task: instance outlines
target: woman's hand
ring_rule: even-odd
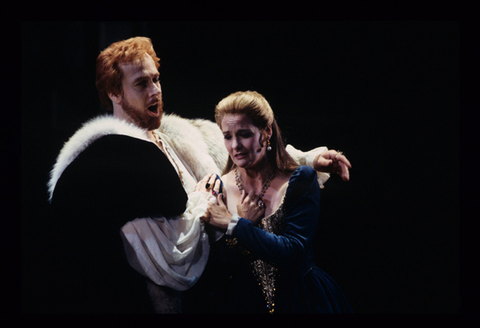
[[[329,150],[320,154],[315,158],[314,165],[314,169],[320,172],[335,173],[339,174],[343,181],[349,181],[350,176],[349,173],[349,169],[352,167],[348,159],[342,153],[335,150]]]
[[[243,189],[242,194],[241,200],[239,204],[237,204],[237,212],[239,216],[247,219],[253,223],[253,225],[257,223],[259,219],[263,218],[265,213],[265,206],[261,207],[258,204],[259,199],[258,195],[253,194],[251,195],[247,194]]]
[[[231,220],[232,215],[228,210],[223,200],[223,194],[219,194],[215,197],[217,198],[218,205],[208,201],[207,211],[203,217],[200,217],[201,220],[213,226],[221,229],[224,231],[226,231]]]

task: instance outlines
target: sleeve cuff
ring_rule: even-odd
[[[232,217],[227,229],[226,234],[227,235],[232,235],[235,228],[240,218],[238,215],[239,214],[234,214]]]
[[[299,150],[292,146],[293,145],[287,144],[286,149],[290,156],[292,156],[297,163],[301,165],[304,165],[309,166],[313,168],[313,164],[315,159],[317,155],[321,154],[323,152],[328,150],[328,148],[324,146],[315,148],[309,151],[304,152]]]
[[[306,152],[301,151],[293,147],[292,145],[288,144],[286,147],[287,152],[290,154],[299,165],[305,165],[314,168],[314,161],[316,157],[323,152],[328,150],[328,148],[323,146],[322,147],[318,147]],[[317,172],[317,180],[321,189],[325,188],[324,187],[324,183],[329,179],[330,175],[329,173],[321,172]]]

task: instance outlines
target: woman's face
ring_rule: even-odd
[[[261,137],[261,133],[259,129],[255,127],[248,116],[241,114],[226,114],[222,120],[222,130],[224,137],[224,142],[227,150],[234,164],[244,169],[252,168],[266,160],[266,147],[262,147],[260,143]],[[271,136],[271,130],[267,128],[267,135],[269,131]]]

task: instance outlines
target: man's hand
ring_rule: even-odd
[[[343,181],[350,181],[349,169],[352,167],[348,159],[342,153],[335,150],[329,150],[320,154],[315,158],[314,163],[314,168],[316,171],[330,173],[335,173],[339,174]]]

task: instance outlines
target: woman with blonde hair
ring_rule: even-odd
[[[351,312],[351,308],[340,289],[332,278],[314,264],[312,244],[320,213],[320,188],[316,171],[310,167],[298,165],[286,150],[271,107],[262,95],[253,91],[233,93],[219,102],[215,110],[215,119],[222,131],[229,158],[222,177],[223,191],[217,196],[218,204],[210,203],[206,214],[201,220],[226,233],[216,244],[215,249],[219,268],[217,284],[217,311],[232,313],[336,313]],[[211,184],[214,180],[214,176],[203,179],[198,186],[207,181]],[[350,163],[342,158],[344,165],[350,167]],[[214,186],[215,191],[221,182],[217,180]]]

